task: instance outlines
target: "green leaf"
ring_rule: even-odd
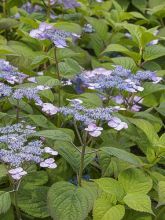
[[[0,219],[5,220],[15,220],[14,212],[12,208],[10,208],[6,213],[0,214]]]
[[[158,199],[159,197],[158,202],[158,206],[160,206],[165,205],[165,181],[159,181],[158,184],[158,197],[159,195]]]
[[[165,85],[161,84],[154,84],[150,82],[146,82],[145,84],[144,82],[143,88],[144,86],[144,90],[140,93],[142,98],[143,97],[144,97],[150,94],[161,91],[165,91]]]
[[[127,211],[126,209],[126,213],[123,219],[124,220],[152,220],[152,215],[148,213],[140,212],[136,211],[132,209],[128,209]]]
[[[36,79],[36,80],[39,85],[42,85],[52,87],[60,85],[60,84],[59,80],[54,78],[55,77],[47,76],[39,76],[34,78]]]
[[[131,153],[128,152],[124,150],[112,147],[103,147],[101,148],[100,149],[100,150],[108,154],[116,157],[121,160],[128,162],[136,166],[142,166],[142,163],[139,158]]]
[[[144,195],[146,194],[136,193],[129,193],[124,197],[124,201],[128,207],[137,211],[150,213],[153,214],[153,212],[151,208],[151,201],[149,197],[150,196]]]
[[[9,61],[16,66],[21,69],[25,69],[25,70],[29,71],[29,68],[32,62],[38,54],[38,52],[33,51],[29,46],[21,42],[15,41],[10,41],[9,40],[8,45],[14,52],[15,50],[16,57],[15,55],[9,56],[8,57]],[[40,53],[41,55],[41,52]]]
[[[8,211],[11,205],[11,200],[9,192],[1,191],[0,192],[0,214],[4,213]]]
[[[99,107],[103,104],[102,103],[100,99],[97,94],[93,93],[84,93],[80,95],[79,94],[79,98],[83,101],[84,106],[88,108]]]
[[[144,27],[133,24],[126,23],[122,24],[122,22],[120,27],[123,28],[123,27],[129,31],[132,37],[134,42],[136,43],[139,48],[144,48],[148,43],[154,39],[155,39],[155,37],[151,32],[147,31]]]
[[[13,51],[15,50],[13,50],[9,47],[6,45],[0,45],[0,55],[13,55],[17,56],[17,54]]]
[[[11,28],[16,27],[19,23],[16,19],[12,18],[1,18],[0,21],[0,30],[4,30],[3,29],[7,30]]]
[[[52,185],[48,193],[48,205],[51,217],[55,220],[55,219],[62,220],[73,220],[77,219],[79,220],[83,220],[87,217],[89,212],[93,206],[94,200],[95,200],[97,196],[97,192],[91,187],[90,189],[82,186],[83,187],[76,186],[68,182],[64,182],[62,181]],[[91,190],[93,192],[91,195]],[[96,195],[93,197],[94,193]]]
[[[80,155],[81,150],[81,148],[77,148],[80,150],[80,153],[71,143],[62,141],[56,141],[55,144],[55,148],[59,153],[71,166],[75,172],[78,172],[80,166],[81,154]],[[92,162],[95,157],[95,153],[89,153],[91,154],[86,154],[84,160],[84,168],[90,163]],[[90,151],[89,150],[87,147],[86,152]]]
[[[41,115],[28,115],[28,116],[36,125],[41,127],[44,128],[55,128],[54,124],[49,121],[48,120],[45,116]]]
[[[143,194],[147,193],[151,190],[152,186],[152,179],[148,176],[144,174],[141,170],[133,168],[131,168],[126,170],[125,170],[120,173],[118,179],[120,183],[123,187],[126,193],[139,193]]]
[[[62,21],[58,21],[55,23],[54,24],[55,27],[60,29],[63,30],[70,32],[77,33],[77,34],[81,34],[81,30],[82,32],[81,27],[81,26],[76,23]]]
[[[93,215],[93,220],[121,220],[123,217],[125,213],[125,209],[123,205],[118,205],[112,206],[108,198],[100,198],[98,199],[97,199],[94,206]]]
[[[32,189],[37,186],[41,186],[47,183],[48,181],[48,176],[46,172],[44,171],[38,171],[36,172],[28,173],[28,175],[26,175],[23,179],[21,183],[21,187],[20,185],[21,188]]]
[[[138,53],[130,51],[130,50],[123,46],[119,44],[111,44],[107,46],[107,47],[102,53],[110,52],[114,51],[112,52],[120,52],[125,54],[133,58],[133,59],[138,61],[140,59],[140,55]]]
[[[49,57],[45,55],[38,55],[40,56],[36,56],[32,62],[31,65],[34,69],[35,66],[35,68],[40,66],[42,64],[47,62]]]
[[[68,59],[64,59],[64,62],[60,62],[59,65],[59,70],[62,76],[66,78],[74,78],[72,77],[76,75],[76,74],[81,72],[82,70],[81,66],[78,63],[78,62],[70,58],[66,58]]]
[[[132,4],[138,9],[143,12],[146,10],[147,4],[147,0],[139,0],[141,1],[137,0],[132,0]]]
[[[7,174],[8,174],[7,170],[4,164],[0,164],[0,184],[4,184],[2,183],[6,182],[7,178]]]
[[[99,186],[99,188],[103,190],[103,191],[112,195],[116,197],[117,200],[121,200],[124,196],[124,191],[121,184],[116,180],[111,178],[99,178],[101,179],[94,180]]]
[[[39,131],[33,134],[32,136],[40,137],[44,136],[42,137],[48,138],[54,140],[70,141],[74,140],[73,139],[73,131],[69,129],[55,129],[53,130],[45,130]]]
[[[165,103],[161,103],[158,108],[155,109],[162,115],[165,116]]]
[[[18,191],[18,205],[21,210],[31,216],[38,218],[45,218],[49,216],[47,208],[47,193],[49,188],[45,186],[38,186],[40,187],[35,187],[27,189],[22,189]]]
[[[95,30],[96,32],[102,40],[105,40],[108,32],[108,27],[104,19],[97,19],[93,17],[86,17],[87,22],[90,23]]]
[[[147,46],[144,51],[143,55],[143,59],[146,61],[152,60],[160,57],[165,56],[165,47],[160,45],[153,45],[151,46]]]
[[[132,58],[126,57],[115,57],[117,58],[113,58],[111,59],[114,64],[123,66],[124,68],[132,70],[132,71],[136,71],[137,70],[137,66],[135,62]]]

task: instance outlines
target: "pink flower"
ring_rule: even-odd
[[[16,180],[20,180],[22,177],[23,176],[27,174],[27,172],[22,169],[24,168],[19,167],[18,168],[12,169],[8,171],[12,178]]]
[[[53,169],[57,167],[57,166],[54,159],[52,158],[48,158],[50,159],[47,159],[39,164],[41,165],[40,166],[45,168],[49,168]]]
[[[50,115],[54,115],[58,112],[58,108],[52,104],[50,103],[43,103],[42,106],[42,111]]]
[[[127,123],[123,122],[118,118],[116,117],[115,117],[111,118],[111,119],[108,123],[108,125],[116,130],[118,130],[118,131],[124,128],[124,129],[128,128],[128,127]]]
[[[96,137],[100,136],[101,135],[101,131],[104,129],[101,127],[97,127],[97,125],[93,123],[91,123],[91,125],[90,123],[86,129],[85,127],[86,132],[87,130],[91,136]]]

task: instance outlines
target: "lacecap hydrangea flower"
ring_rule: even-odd
[[[23,82],[28,76],[26,74],[19,72],[17,68],[13,66],[7,61],[3,59],[0,59],[0,79],[2,79],[6,81],[11,84],[19,83],[19,84]]]
[[[30,36],[37,39],[44,40],[48,39],[48,40],[52,41],[57,48],[63,48],[67,47],[67,39],[70,38],[74,39],[75,38],[79,38],[80,36],[74,33],[64,31],[56,28],[50,24],[44,22],[40,24],[38,29],[35,29],[30,32]]]
[[[105,93],[109,93],[110,89],[117,89],[121,91],[125,91],[133,93],[135,93],[139,91],[143,91],[144,87],[143,89],[142,83],[145,81],[150,81],[153,83],[157,83],[161,81],[162,79],[161,77],[157,77],[155,72],[147,71],[137,71],[135,75],[130,70],[126,69],[121,66],[116,66],[114,70],[107,70],[103,68],[97,68],[91,71],[85,71],[76,77],[83,83],[83,85],[90,89],[94,89]]]
[[[54,168],[58,165],[55,164],[54,158],[48,158],[44,159],[45,155],[47,154],[54,155],[52,156],[58,155],[58,152],[53,150],[49,147],[45,147],[42,141],[40,140],[32,139],[32,134],[36,133],[35,127],[33,127],[22,122],[21,123],[5,126],[7,127],[1,127],[0,130],[0,141],[2,148],[1,146],[0,153],[0,161],[9,165],[10,169],[9,168],[9,173],[13,179],[18,180],[23,176],[26,175],[26,171],[23,170],[23,168],[24,164],[33,163],[40,164],[43,168],[43,164],[45,163],[44,167],[50,168]]]
[[[57,4],[57,5],[61,5],[66,9],[72,9],[78,7],[80,7],[80,3],[79,3],[75,0],[50,0],[50,4],[52,5]]]

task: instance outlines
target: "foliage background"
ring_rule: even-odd
[[[41,112],[31,103],[24,103],[21,107],[21,115],[28,122],[37,126],[38,130],[47,141],[60,155],[57,160],[58,167],[54,170],[41,170],[37,167],[32,165],[29,173],[22,181],[18,195],[18,205],[21,211],[23,220],[30,219],[83,220],[121,220],[163,220],[165,216],[165,178],[164,174],[165,138],[164,129],[165,107],[165,92],[164,80],[159,84],[146,83],[144,91],[139,94],[143,99],[142,110],[138,112],[125,112],[122,116],[129,125],[128,129],[118,132],[111,129],[105,129],[103,133],[87,151],[91,152],[94,148],[100,152],[87,154],[85,158],[82,187],[75,185],[77,173],[80,165],[80,153],[72,146],[71,142],[79,144],[73,126],[67,124],[67,128],[59,128],[56,117],[50,117]],[[29,35],[30,30],[37,28],[40,22],[47,21],[60,29],[80,34],[81,38],[74,45],[70,43],[69,48],[57,49],[58,64],[61,76],[68,79],[72,78],[84,69],[94,69],[98,67],[112,69],[114,65],[120,65],[135,72],[140,69],[156,71],[158,76],[165,77],[165,42],[165,0],[119,0],[113,1],[109,0],[99,3],[95,1],[79,0],[81,8],[65,10],[59,6],[50,8],[57,17],[53,19],[49,18],[49,9],[39,0],[32,0],[31,4],[39,4],[44,8],[45,12],[28,13],[20,7],[27,1],[19,0],[9,0],[0,2],[0,58],[6,59],[19,68],[19,70],[31,76],[36,76],[37,71],[44,71],[44,76],[36,77],[39,84],[50,85],[55,89],[42,94],[43,99],[56,105],[58,97],[56,90],[59,84],[56,75],[56,63],[54,59],[53,47],[50,42],[33,39]],[[5,165],[0,164],[0,219],[7,220],[13,220],[15,211],[12,193],[8,193],[10,186]],[[81,94],[76,94],[74,86],[66,86],[61,89],[61,105],[67,105],[66,98],[81,98],[87,107],[100,107],[102,103],[95,93],[88,90]],[[0,120],[1,126],[13,123],[15,119],[14,103],[0,101],[1,105]],[[91,24],[95,31],[91,33],[84,33],[82,27],[87,23]],[[150,41],[158,39],[158,44],[149,45]],[[21,15],[18,19],[13,16],[18,13]],[[129,33],[131,38],[126,37],[125,33]],[[158,35],[154,34],[158,28]],[[63,117],[60,121],[66,122]]]

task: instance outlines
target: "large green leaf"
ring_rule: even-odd
[[[141,170],[133,168],[132,168],[125,170],[120,173],[118,179],[120,183],[123,187],[126,193],[139,193],[144,194],[142,193],[147,193],[151,190],[152,186],[152,179],[148,176],[144,174]]]
[[[140,58],[139,54],[135,52],[130,51],[130,50],[123,46],[119,44],[111,44],[107,46],[107,47],[102,53],[110,52],[114,51],[112,52],[120,52],[129,56],[133,58],[133,59],[138,61]]]
[[[165,205],[165,181],[159,181],[158,184],[158,195],[159,197],[158,202],[158,206]]]
[[[55,27],[60,29],[63,30],[70,32],[77,33],[77,34],[81,34],[81,26],[76,23],[61,21],[57,21],[54,25]]]
[[[63,182],[59,182],[52,185],[48,193],[48,203],[49,211],[51,216],[54,220],[58,219],[59,220],[73,220],[77,219],[79,220],[83,220],[87,217],[90,210],[92,209],[94,201],[97,197],[97,191],[95,185],[91,185],[90,190],[88,185],[87,189],[85,186],[79,187],[72,184],[71,183],[62,181]]]
[[[4,213],[8,211],[11,205],[11,200],[9,192],[1,191],[0,192],[0,214]]]
[[[19,23],[16,19],[12,18],[1,18],[0,21],[0,30],[4,30],[3,29],[7,30],[15,27],[18,26]]]
[[[116,180],[111,178],[101,178],[94,181],[99,185],[99,188],[103,190],[103,191],[112,195],[116,197],[117,200],[121,200],[124,196],[124,191],[121,184]]]
[[[151,201],[149,197],[149,196],[146,195],[142,193],[129,193],[124,197],[124,201],[128,206],[128,207],[137,211],[146,212],[153,214],[153,212],[151,208]]]
[[[161,84],[154,84],[150,82],[146,82],[145,84],[144,82],[143,88],[144,86],[144,90],[141,92],[141,96],[144,97],[150,94],[161,91],[165,91],[165,85]]]
[[[125,161],[132,164],[136,166],[142,166],[142,164],[143,164],[139,158],[131,153],[128,152],[124,150],[112,147],[103,147],[101,148],[100,149],[100,150],[108,154],[116,157],[121,160]]]
[[[111,59],[114,64],[123,66],[124,68],[129,69],[133,71],[136,71],[137,70],[137,66],[135,62],[132,58],[128,57],[116,57]]]
[[[161,56],[165,56],[165,47],[164,47],[160,45],[153,45],[151,46],[147,46],[144,51],[143,57],[145,61],[147,61],[155,59],[161,57]]]
[[[38,126],[42,127],[43,128],[48,128],[46,129],[51,128],[55,128],[55,125],[49,121],[48,120],[45,116],[41,115],[28,115],[31,120]]]
[[[28,175],[26,175],[23,179],[21,183],[21,187],[20,185],[21,188],[32,189],[36,186],[41,186],[47,183],[48,181],[48,176],[46,172],[44,171],[38,171],[36,172],[28,173]]]
[[[159,138],[152,124],[146,120],[142,119],[129,119],[131,123],[132,122],[135,125],[145,133],[149,141],[154,145],[155,145]]]
[[[112,199],[110,197],[106,196],[101,196],[103,197],[98,198],[95,203],[94,205],[93,214],[93,220],[121,220],[123,217],[125,213],[125,209],[123,205],[113,205],[112,203]]]
[[[28,188],[19,190],[18,197],[18,205],[21,210],[30,215],[37,218],[44,218],[49,216],[47,209],[47,197],[48,187],[44,186],[40,186],[38,187]]]
[[[93,17],[86,17],[86,19],[92,26],[95,30],[102,40],[105,40],[108,32],[108,27],[104,19],[97,19]]]

